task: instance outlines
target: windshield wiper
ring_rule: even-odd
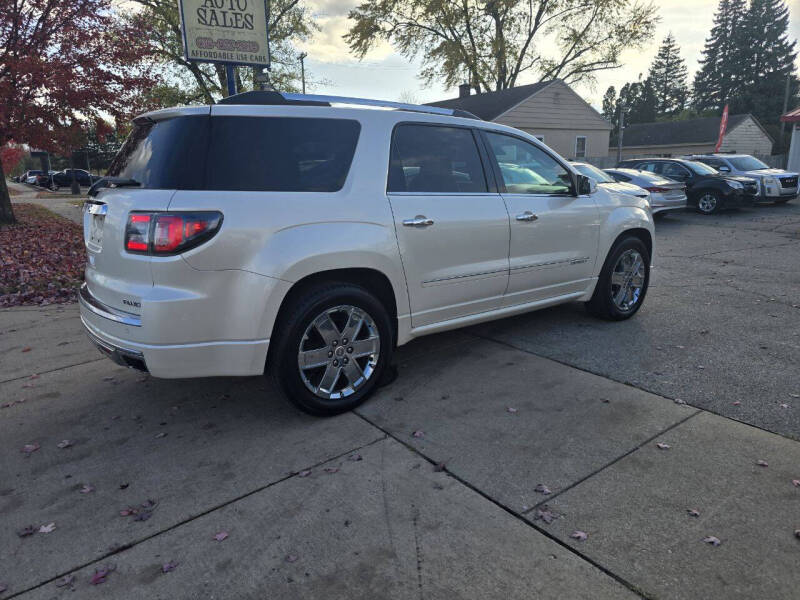
[[[96,197],[100,190],[106,188],[129,187],[140,187],[140,182],[130,178],[105,177],[93,183],[88,192],[89,197]]]

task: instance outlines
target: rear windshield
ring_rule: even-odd
[[[360,128],[358,121],[336,119],[221,116],[183,116],[161,121],[137,124],[109,168],[108,176],[134,179],[144,188],[199,190],[314,192],[333,192],[342,189],[348,173],[358,139]]]

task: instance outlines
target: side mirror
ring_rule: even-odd
[[[579,174],[577,176],[577,191],[578,195],[590,195],[594,193],[597,189],[597,182],[593,179],[585,175]]]
[[[727,172],[725,173],[731,172],[731,168],[726,165],[720,165],[722,166],[718,167],[718,171],[723,172]]]

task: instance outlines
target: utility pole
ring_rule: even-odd
[[[307,53],[304,52],[299,55],[299,59],[301,64],[301,70],[302,90],[303,95],[306,93],[305,82],[304,60],[307,56]]]
[[[618,140],[617,157],[617,163],[621,162],[622,158],[622,154],[624,131],[624,105],[620,105],[619,114]]]
[[[786,114],[788,111],[788,103],[790,94],[791,74],[792,73],[788,73],[786,79],[785,94],[784,99],[782,115]],[[785,150],[785,122],[781,121],[780,136],[780,150],[783,151]],[[788,151],[785,153],[788,154]]]

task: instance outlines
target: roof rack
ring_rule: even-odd
[[[223,98],[218,104],[234,105],[285,105],[330,106],[337,104],[374,107],[459,117],[481,120],[475,115],[465,110],[438,107],[350,97],[304,94],[269,91],[250,91]]]

